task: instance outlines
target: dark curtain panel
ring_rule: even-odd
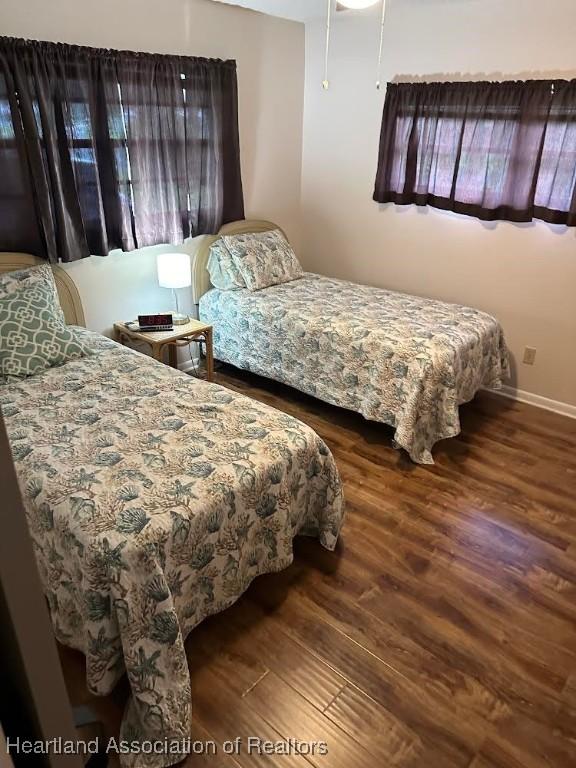
[[[187,210],[186,137],[186,116],[180,64],[178,59],[146,55],[117,59],[117,74],[122,104],[122,119],[125,130],[133,199],[135,236],[138,244],[179,243],[191,232],[184,218]],[[200,182],[200,175],[194,181]]]
[[[576,81],[490,82],[389,84],[384,107],[374,200],[384,203],[428,205],[474,216],[485,220],[504,219],[519,222],[540,218],[550,222],[576,226]]]
[[[44,242],[39,221],[36,216],[35,202],[31,177],[26,160],[26,144],[20,119],[13,76],[5,65],[5,58],[0,51],[0,249],[8,251],[24,251],[36,254],[45,253]]]
[[[0,149],[0,194],[2,198],[0,249],[26,250],[53,260],[71,261],[92,254],[103,254],[116,247],[133,247],[128,198],[122,195],[114,171],[113,148],[107,129],[107,112],[119,108],[118,90],[104,80],[106,73],[99,60],[72,46],[0,38],[0,63],[7,100],[3,100],[2,131],[7,134]],[[13,184],[22,192],[15,196],[9,193]],[[34,232],[34,243],[29,242],[29,232]],[[107,72],[113,81],[114,72]]]
[[[239,154],[236,73],[235,62],[102,50],[0,37],[0,250],[24,250],[54,260],[70,261],[94,254],[106,255],[113,247],[126,250],[161,243],[179,243],[186,237],[216,231],[221,224],[244,216]]]
[[[185,126],[187,131],[187,180],[201,178],[202,184],[188,184],[187,190],[190,202],[190,228],[194,233],[216,232],[222,224],[244,218],[244,211],[240,163],[240,155],[237,108],[238,100],[236,71],[235,62],[226,62],[217,69],[204,60],[184,60],[182,69],[187,118]]]
[[[189,235],[216,232],[223,223],[244,218],[239,156],[236,72],[235,63],[173,57],[138,55],[119,59],[117,67],[132,184],[136,238],[138,243],[150,244],[181,241]]]

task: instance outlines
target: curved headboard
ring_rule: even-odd
[[[244,234],[254,232],[263,232],[278,229],[286,236],[282,228],[272,222],[264,220],[240,220],[223,225],[217,235],[205,235],[194,239],[198,241],[192,262],[192,280],[193,302],[197,305],[202,295],[212,288],[207,267],[210,249],[219,237],[225,235]]]
[[[60,267],[51,265],[54,276],[60,302],[66,321],[69,325],[85,326],[85,319],[81,299],[75,284],[68,274]],[[0,274],[18,270],[48,262],[32,255],[23,253],[0,252]]]

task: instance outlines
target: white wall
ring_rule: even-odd
[[[502,321],[514,358],[515,382],[520,389],[576,405],[576,230],[539,223],[519,225],[503,222],[491,224],[429,208],[379,206],[372,201],[384,93],[375,90],[379,22],[377,9],[337,14],[332,40],[329,92],[322,91],[324,27],[322,19],[306,25],[306,82],[303,161],[303,253],[305,266],[318,272],[475,306],[494,314]],[[426,76],[432,79],[576,76],[576,2],[572,0],[397,0],[388,0],[383,67],[383,83],[398,76]],[[534,368],[521,364],[524,346],[535,346],[538,351]]]
[[[3,0],[0,4],[0,34],[94,46],[165,53],[236,59],[238,68],[240,141],[246,215],[255,218],[270,218],[284,227],[297,246],[300,241],[300,202],[304,73],[304,26],[300,24],[205,0],[65,0]],[[139,312],[155,311],[172,307],[171,290],[158,288],[155,267],[155,254],[167,248],[153,247],[126,254],[116,252],[106,258],[92,257],[66,267],[78,285],[84,304],[88,327],[98,331],[108,331],[115,320],[130,319]]]

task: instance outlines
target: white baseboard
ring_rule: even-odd
[[[499,389],[490,389],[486,391],[525,403],[566,416],[576,419],[576,405],[574,405],[550,399],[540,395],[521,390],[506,385]]]

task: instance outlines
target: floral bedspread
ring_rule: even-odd
[[[433,463],[431,449],[438,440],[458,435],[460,428],[458,405],[471,400],[481,387],[499,388],[508,373],[508,356],[502,328],[495,318],[474,309],[306,273],[303,278],[253,292],[243,289],[225,292],[213,289],[200,298],[200,319],[214,325],[214,352],[216,358],[292,386],[329,403],[359,412],[366,418],[395,427],[395,443],[406,450],[414,462]]]
[[[196,380],[97,335],[81,331],[95,354],[30,378],[0,386],[0,399],[28,515],[28,522],[57,638],[87,655],[87,683],[94,694],[108,694],[125,670],[133,692],[123,723],[121,738],[130,741],[178,742],[191,734],[191,693],[184,641],[191,629],[209,615],[221,611],[237,599],[256,576],[285,568],[292,560],[292,541],[296,534],[315,535],[326,548],[334,549],[343,517],[343,497],[337,468],[327,446],[312,430],[290,416],[214,384]],[[183,754],[123,754],[124,765],[156,768],[179,761]]]

